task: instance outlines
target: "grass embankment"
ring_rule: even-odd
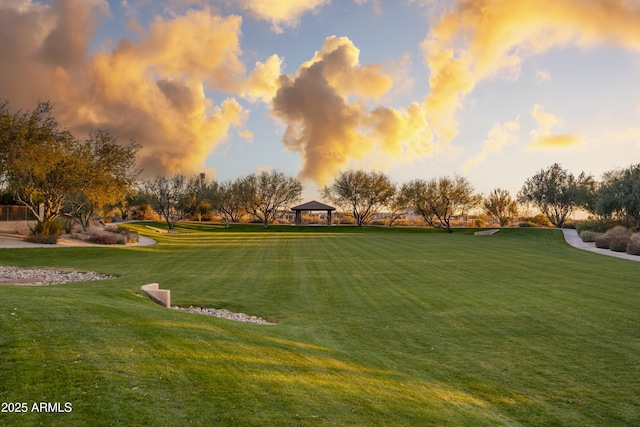
[[[0,264],[72,268],[118,275],[116,280],[45,287],[0,286],[0,401],[9,402],[72,402],[71,413],[0,413],[1,425],[535,425],[626,426],[640,423],[640,264],[576,250],[565,244],[558,230],[509,229],[491,236],[471,236],[467,230],[450,233],[421,229],[275,227],[265,232],[254,226],[218,227],[188,223],[177,235],[153,234],[159,243],[151,247],[77,248],[0,250]],[[151,281],[171,290],[173,304],[224,308],[277,320],[278,326],[255,325],[168,310],[151,303],[138,288]],[[145,234],[143,226],[132,227]]]

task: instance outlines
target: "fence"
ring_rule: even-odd
[[[37,219],[29,209],[25,206],[20,206],[0,205],[0,221],[32,221]]]

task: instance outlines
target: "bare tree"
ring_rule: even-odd
[[[186,177],[180,173],[169,178],[164,175],[158,175],[152,180],[144,182],[144,189],[148,196],[152,206],[156,210],[163,216],[170,230],[172,230],[177,222],[192,214],[195,210],[200,202],[201,192],[205,184],[202,175]]]
[[[444,177],[427,181],[421,180],[415,180],[403,185],[401,190],[411,202],[412,207],[416,213],[420,214],[430,226],[446,229],[450,233],[452,232],[451,225],[452,216],[462,214],[477,206],[480,202],[481,196],[474,194],[474,189],[466,178],[457,175],[452,178]]]
[[[246,210],[261,221],[265,230],[269,224],[275,221],[277,215],[279,210],[288,204],[296,202],[300,200],[303,187],[301,181],[296,178],[287,176],[281,172],[275,171],[264,171],[258,174],[254,174],[247,176],[240,180],[239,187]]]
[[[389,200],[395,193],[395,188],[388,176],[381,172],[368,172],[361,170],[351,170],[342,173],[337,177],[331,186],[323,188],[322,195],[333,202],[350,210],[358,226],[365,226],[378,211],[386,205]]]
[[[518,206],[517,201],[512,198],[507,190],[498,188],[493,190],[484,200],[483,205],[486,214],[497,218],[501,227],[506,226],[512,218],[518,215]]]

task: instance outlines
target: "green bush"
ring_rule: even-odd
[[[580,236],[583,242],[595,242],[596,238],[603,233],[600,233],[588,230],[583,230],[580,234]]]
[[[629,242],[627,246],[626,252],[629,254],[634,255],[640,255],[640,233],[635,233],[629,238]]]
[[[64,224],[58,219],[45,222],[38,221],[35,226],[31,230],[31,235],[24,240],[34,243],[56,244],[64,229]]]

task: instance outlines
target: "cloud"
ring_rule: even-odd
[[[487,156],[493,153],[501,151],[505,146],[515,142],[518,138],[518,133],[520,129],[519,118],[516,118],[516,120],[503,123],[496,123],[491,129],[488,134],[488,138],[483,141],[481,151],[475,156],[469,159],[463,164],[462,169],[466,173],[470,168],[475,167],[485,160]]]
[[[421,45],[430,71],[430,92],[425,100],[428,116],[440,141],[447,144],[457,133],[456,113],[463,107],[464,98],[482,81],[498,76],[511,79],[518,78],[523,61],[528,58],[545,52],[554,47],[576,45],[585,48],[601,45],[613,45],[632,50],[640,50],[640,3],[621,0],[596,0],[581,2],[570,0],[525,0],[515,1],[493,0],[458,0],[456,8],[442,16],[431,29],[427,38]]]
[[[392,87],[392,78],[382,70],[380,65],[360,65],[359,60],[359,51],[347,37],[331,37],[326,39],[321,50],[317,51],[311,60],[303,63],[296,74],[280,76],[279,88],[273,100],[272,110],[274,115],[286,124],[283,141],[287,149],[301,153],[303,162],[300,177],[313,180],[320,184],[326,184],[340,169],[351,161],[364,159],[379,150],[387,155],[400,156],[418,153],[422,155],[430,151],[431,134],[425,119],[423,108],[417,104],[410,106],[406,111],[379,106],[370,111],[365,105],[365,101],[378,99]]]
[[[283,33],[283,27],[293,27],[297,26],[302,15],[317,10],[324,5],[330,3],[331,0],[309,0],[305,1],[293,0],[237,0],[240,7],[251,12],[256,18],[270,22],[275,33]]]
[[[261,100],[266,103],[270,102],[277,92],[278,86],[278,80],[281,73],[282,59],[277,55],[272,55],[265,63],[257,62],[254,68],[249,75],[244,81],[242,89],[242,96],[253,101]]]
[[[219,17],[206,10],[193,10],[173,19],[157,18],[134,40],[127,38],[120,39],[113,49],[89,53],[89,45],[98,19],[109,14],[108,3],[97,0],[59,0],[48,7],[26,1],[0,4],[0,55],[3,59],[0,77],[0,95],[9,99],[11,108],[32,109],[38,100],[51,100],[55,105],[55,113],[59,121],[80,137],[93,128],[108,130],[125,142],[132,138],[140,143],[139,161],[146,175],[158,173],[191,173],[203,170],[205,159],[218,144],[226,138],[231,127],[242,127],[249,113],[232,97],[215,102],[205,95],[205,88],[236,94],[247,93],[259,98],[275,90],[268,85],[269,78],[260,76],[279,68],[279,60],[272,58],[248,74],[240,58],[242,53],[239,42],[241,18],[236,16]]]
[[[543,83],[550,80],[551,78],[551,74],[549,70],[543,70],[538,69],[536,72],[535,77],[535,81],[538,83]]]
[[[530,132],[532,139],[527,149],[544,149],[565,148],[575,145],[580,142],[580,136],[571,133],[563,134],[552,134],[551,129],[561,123],[555,115],[544,112],[540,106],[536,104],[531,113],[536,122],[538,127]]]

